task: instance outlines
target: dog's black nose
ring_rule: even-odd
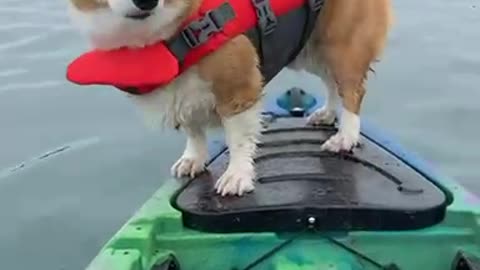
[[[136,7],[140,9],[140,10],[147,11],[153,10],[158,4],[158,0],[132,0]]]

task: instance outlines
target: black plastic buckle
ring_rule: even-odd
[[[234,18],[234,12],[232,8],[228,3],[224,3],[218,8],[207,12],[204,17],[190,23],[181,33],[185,41],[190,48],[194,48],[206,42],[213,33],[220,32],[228,21]]]
[[[221,30],[221,27],[217,24],[210,10],[204,17],[195,21],[191,23],[182,31],[182,35],[186,42],[190,48],[194,48],[202,44],[207,41],[208,37],[212,34]]]
[[[263,35],[265,36],[271,34],[275,29],[277,25],[277,19],[271,7],[269,0],[252,0],[252,2],[256,9],[256,12],[259,23],[260,30],[261,30]]]
[[[309,0],[309,5],[311,9],[315,12],[318,12],[323,7],[325,0]]]

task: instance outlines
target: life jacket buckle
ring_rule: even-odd
[[[218,32],[222,31],[225,24],[229,21],[233,19],[235,15],[232,7],[228,3],[224,3],[219,7],[213,10],[207,11],[203,17],[190,23],[181,33],[185,41],[190,48],[194,48],[206,42],[211,35]]]
[[[271,7],[269,0],[252,0],[253,5],[255,6],[260,30],[264,36],[266,36],[272,33],[275,29],[277,25],[277,19]]]

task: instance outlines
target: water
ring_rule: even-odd
[[[100,87],[85,88],[74,86],[64,80],[65,64],[85,49],[85,43],[71,27],[65,12],[65,0],[0,0],[0,186],[0,260],[2,269],[22,270],[33,269],[83,269],[103,244],[159,186],[168,173],[168,168],[182,150],[184,137],[174,132],[156,133],[144,129],[132,104],[119,92]],[[480,131],[478,124],[480,92],[477,88],[480,83],[480,59],[478,26],[480,22],[480,7],[477,0],[395,0],[396,21],[383,61],[376,66],[377,74],[371,77],[363,115],[397,137],[402,143],[438,165],[445,172],[476,192],[480,191],[479,172],[476,167],[480,160],[480,145],[476,142]],[[304,80],[286,71],[268,87],[269,96],[290,86],[300,86],[310,91],[318,88],[319,80]]]

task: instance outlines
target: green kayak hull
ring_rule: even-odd
[[[439,223],[422,229],[391,231],[338,231],[277,233],[269,232],[234,233],[208,233],[187,228],[182,221],[182,213],[172,206],[171,199],[181,186],[180,180],[168,179],[159,189],[117,233],[111,238],[88,266],[87,270],[198,270],[205,269],[220,270],[247,269],[270,270],[358,270],[365,269],[446,270],[480,269],[477,260],[480,256],[480,199],[451,179],[437,171],[413,154],[406,151],[383,133],[367,123],[362,123],[362,137],[374,142],[397,157],[442,188],[448,196],[449,200],[444,219]],[[266,111],[281,114],[286,114],[276,103],[269,101],[266,106]],[[309,110],[316,109],[318,104]]]

